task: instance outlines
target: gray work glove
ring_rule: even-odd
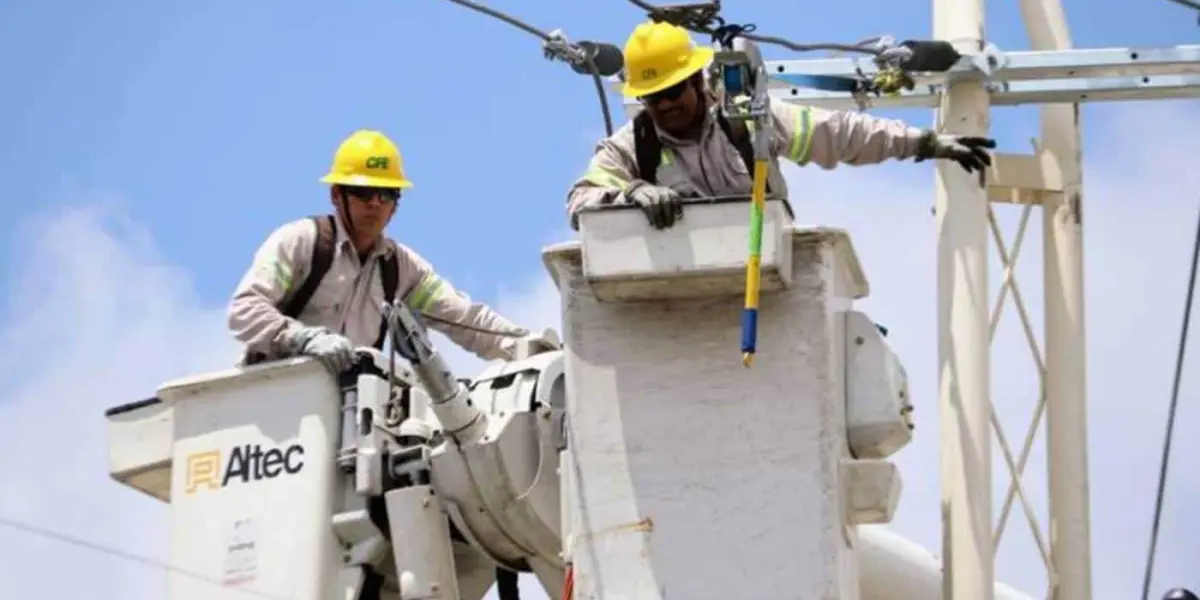
[[[631,182],[625,189],[623,194],[627,202],[639,205],[650,223],[656,229],[664,229],[673,226],[676,221],[682,218],[683,213],[682,198],[678,193],[669,188],[650,184],[642,180],[638,179]]]
[[[357,360],[356,346],[345,336],[334,332],[322,327],[303,327],[291,336],[291,343],[298,353],[315,358],[335,375],[337,375],[353,366]]]
[[[963,136],[948,134],[939,134],[933,131],[927,131],[919,141],[916,162],[920,162],[927,159],[946,159],[953,160],[962,166],[968,173],[975,172],[983,173],[984,169],[992,164],[991,156],[985,149],[996,148],[995,140],[985,137]]]

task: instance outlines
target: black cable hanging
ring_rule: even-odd
[[[8,517],[0,516],[0,526],[17,530],[52,541],[74,546],[112,557],[122,559],[143,566],[167,572],[174,572],[201,581],[209,583],[218,588],[223,588],[226,593],[236,593],[251,597],[263,598],[269,600],[287,600],[282,597],[268,594],[251,589],[231,588],[224,585],[222,581],[216,578],[174,566],[162,561],[82,539],[73,535],[52,530]]]
[[[946,40],[910,40],[898,42],[889,36],[876,36],[853,44],[839,43],[819,43],[801,44],[782,37],[757,34],[755,24],[729,24],[720,16],[721,4],[719,0],[694,4],[656,6],[643,0],[627,0],[646,13],[652,21],[669,23],[695,33],[706,34],[727,48],[733,37],[741,37],[749,41],[779,46],[795,52],[829,51],[843,53],[859,53],[868,55],[877,72],[869,76],[860,65],[856,65],[854,76],[820,75],[792,76],[793,81],[803,81],[803,86],[821,90],[851,94],[864,108],[866,95],[893,95],[913,90],[916,84],[911,73],[920,71],[941,72],[949,70],[964,57]]]
[[[608,44],[584,41],[576,43],[569,43],[560,31],[546,33],[516,18],[469,0],[448,0],[454,3],[471,9],[505,22],[542,39],[545,58],[565,61],[578,73],[590,75],[593,81],[599,99],[607,134],[611,136],[614,132],[609,106],[601,78],[616,74],[623,66],[620,49]]]
[[[1195,0],[1169,0],[1182,6],[1200,11],[1200,3]]]
[[[717,1],[705,3],[674,6],[657,6],[642,0],[629,0],[630,3],[645,11],[653,20],[670,23],[701,34],[715,35],[729,27],[723,18],[718,16],[721,9],[721,3]],[[796,52],[807,52],[821,50],[864,53],[877,57],[882,53],[881,49],[862,44],[857,45],[837,43],[800,44],[781,37],[753,34],[755,25],[746,25],[738,35],[752,41],[780,46]]]
[[[1197,267],[1200,262],[1200,214],[1198,214],[1184,312],[1177,352],[1176,362],[1158,482],[1149,550],[1145,569],[1142,594],[1142,600],[1149,600],[1150,590],[1156,553],[1171,447],[1186,348],[1189,335],[1191,311],[1197,275]]]

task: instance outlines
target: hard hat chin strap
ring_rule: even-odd
[[[355,230],[349,206],[349,196],[341,186],[334,186],[335,193],[340,203],[341,210],[339,215],[348,234],[353,239]]]
[[[349,205],[349,196],[340,185],[334,185],[334,191],[338,200],[338,205],[340,209],[338,216],[342,223],[352,244],[357,252],[356,228],[353,222]]]
[[[351,216],[349,195],[341,185],[334,185],[334,192],[338,198],[336,203],[338,216],[356,252],[360,255],[360,259],[364,260],[369,253],[369,249],[366,251],[359,250],[357,240],[358,232]],[[383,237],[381,233],[372,243],[370,247],[374,247]]]

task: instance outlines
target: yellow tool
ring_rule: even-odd
[[[757,315],[759,301],[760,281],[761,244],[768,161],[756,158],[754,165],[754,176],[752,192],[751,217],[749,233],[749,254],[747,262],[745,298],[742,327],[742,341],[743,363],[747,368],[751,366],[756,349]]]
[[[721,89],[722,108],[728,119],[737,119],[744,122],[751,137],[754,160],[750,221],[748,234],[749,244],[746,272],[745,300],[742,318],[741,350],[744,366],[751,367],[756,350],[758,310],[759,306],[761,250],[766,188],[770,155],[771,124],[767,88],[768,80],[761,54],[754,42],[739,36],[740,28],[727,27],[716,36],[717,51],[714,57],[714,80]]]

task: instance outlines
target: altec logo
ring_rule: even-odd
[[[187,457],[187,467],[185,490],[186,494],[192,494],[202,487],[214,490],[228,486],[233,481],[248,483],[299,473],[304,467],[304,448],[299,444],[294,444],[282,449],[278,448],[265,449],[259,444],[234,447],[229,453],[227,462],[222,460],[222,451],[216,450],[195,453]]]

